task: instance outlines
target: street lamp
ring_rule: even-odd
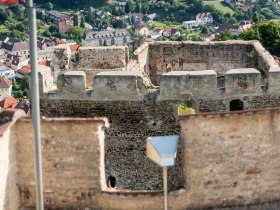
[[[172,136],[166,136],[148,137],[147,140],[147,157],[157,164],[163,168],[163,176],[164,198],[164,210],[168,210],[168,204],[167,199],[168,199],[167,178],[167,167],[170,166],[174,166],[175,164],[175,160],[176,156],[179,137],[178,135],[174,135]]]

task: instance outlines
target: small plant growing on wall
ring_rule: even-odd
[[[190,103],[188,102],[181,102],[183,103],[179,104],[178,109],[178,116],[183,115],[195,114],[195,110],[192,108]]]

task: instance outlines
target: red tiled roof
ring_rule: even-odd
[[[73,51],[77,51],[78,50],[80,46],[77,44],[72,44],[74,45],[69,45],[72,52]]]
[[[15,108],[19,101],[13,97],[8,97],[4,99],[0,102],[0,107],[4,109],[9,108]]]
[[[30,73],[31,71],[31,66],[29,65],[25,66],[24,66],[20,69],[19,70],[26,73]]]
[[[53,40],[57,45],[60,44],[65,44],[67,43],[62,40],[57,38],[54,38]]]
[[[11,80],[10,82],[6,77],[0,77],[0,88],[10,88],[10,87],[12,84]]]

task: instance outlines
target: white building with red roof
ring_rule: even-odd
[[[23,67],[24,66],[28,65],[29,59],[25,57],[17,57],[13,59],[11,63],[11,67],[12,69],[17,70]]]

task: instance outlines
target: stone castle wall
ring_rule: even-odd
[[[90,90],[85,90],[85,74],[81,72],[69,72],[58,78],[58,90],[45,93],[41,96],[41,111],[44,116],[53,117],[89,117],[104,116],[108,118],[112,127],[106,131],[105,144],[105,164],[106,180],[111,176],[116,178],[116,187],[120,189],[141,190],[160,190],[163,184],[158,181],[162,171],[152,163],[146,159],[145,148],[145,141],[148,136],[179,134],[178,128],[176,128],[177,109],[180,102],[190,102],[197,112],[212,112],[229,111],[230,101],[238,98],[244,102],[244,109],[267,107],[280,107],[279,95],[275,94],[275,89],[262,90],[260,72],[254,69],[229,70],[225,76],[225,89],[217,89],[217,77],[215,71],[177,72],[170,72],[162,75],[160,89],[151,89],[145,85],[141,72],[104,72],[96,75],[94,79],[94,88]],[[179,189],[183,186],[182,158],[181,149],[179,149],[177,165],[170,172],[169,188],[174,190]],[[275,83],[277,77],[273,77]]]
[[[87,77],[87,87],[92,87],[92,78],[98,73],[105,71],[118,71],[127,69],[128,61],[128,48],[123,46],[98,47],[80,47],[77,54],[76,54],[75,58],[72,58],[75,61],[71,63],[71,53],[69,46],[65,45],[61,45],[56,47],[54,54],[53,62],[52,64],[54,68],[55,74],[55,82],[57,77],[62,74],[66,72],[73,71],[82,71],[86,73]]]
[[[280,81],[280,68],[276,66],[268,53],[256,42],[232,42],[219,44],[189,44],[176,44],[167,42],[162,46],[156,43],[143,45],[137,52],[140,71],[114,71],[98,73],[93,79],[92,89],[86,89],[86,73],[82,71],[71,71],[59,76],[56,90],[41,92],[41,111],[44,116],[51,117],[87,117],[104,116],[108,118],[112,127],[105,132],[105,180],[113,176],[116,180],[116,188],[124,190],[158,190],[162,188],[161,178],[161,170],[151,162],[146,160],[145,147],[145,141],[148,136],[168,135],[180,133],[176,125],[178,106],[181,102],[189,102],[197,112],[214,112],[229,111],[231,100],[239,99],[244,102],[244,109],[249,109],[273,107],[280,107],[279,85]],[[157,77],[159,87],[151,86],[147,81],[145,74],[152,76],[151,62],[160,65],[160,60],[151,59],[150,54],[154,46],[158,56],[163,48],[167,47],[164,52],[171,48],[173,52],[180,50],[187,53],[186,49],[199,49],[204,57],[204,49],[212,49],[208,52],[210,56],[222,49],[226,56],[219,55],[216,61],[220,59],[219,68],[212,70],[206,70],[195,64],[197,71],[189,71],[192,69],[183,69],[175,63],[175,67],[182,71],[171,70],[158,72]],[[174,168],[170,169],[169,186],[170,190],[178,190],[185,186],[182,145],[180,143],[177,162]],[[229,65],[231,53],[226,52],[230,49],[244,52],[235,54],[237,62]],[[45,75],[41,74],[40,86],[43,87]],[[209,58],[207,65],[212,65]],[[220,68],[224,61],[224,68]]]
[[[14,111],[6,110],[0,113],[1,122],[0,123],[0,210],[17,210],[20,206],[20,198],[18,190],[18,184],[17,167],[18,159],[17,155],[18,153],[17,149],[15,145],[17,144],[15,136],[16,131],[14,125],[17,119],[21,117],[25,116],[25,114],[22,110],[18,111],[14,114]]]
[[[154,84],[158,86],[160,77],[163,74],[172,71],[193,71],[214,70],[218,76],[224,75],[228,70],[233,69],[256,68],[256,69],[267,73],[270,67],[274,65],[274,60],[257,41],[228,41],[226,42],[157,42],[149,43],[140,47],[135,53],[139,64],[144,71],[148,74]]]
[[[280,156],[279,147],[279,126],[275,126],[280,117],[278,108],[273,110],[255,110],[243,112],[216,114],[201,114],[196,116],[182,117],[180,121],[182,138],[184,147],[185,173],[185,181],[191,190],[191,194],[192,202],[196,203],[197,207],[201,207],[201,203],[208,203],[208,205],[216,206],[221,200],[224,204],[231,205],[239,205],[251,202],[261,202],[279,200],[280,193],[279,188],[279,174],[280,176],[279,161]]]
[[[279,188],[279,160],[280,156],[279,149],[279,128],[280,112],[278,108],[273,110],[247,111],[231,113],[207,114],[199,114],[180,117],[181,135],[180,145],[181,153],[176,159],[180,159],[183,178],[181,181],[182,187],[177,191],[171,188],[169,194],[169,209],[197,209],[214,207],[244,205],[275,201],[280,199]],[[42,146],[45,207],[52,210],[59,209],[122,209],[126,210],[149,209],[163,209],[163,198],[161,190],[157,191],[148,189],[144,191],[126,190],[110,188],[106,186],[104,158],[104,145],[106,141],[103,129],[109,125],[104,118],[92,119],[75,119],[59,118],[41,120],[42,128]],[[7,147],[1,147],[1,157],[12,157],[7,153],[12,152],[13,159],[4,162],[0,161],[1,169],[7,164],[13,164],[17,172],[8,174],[1,170],[0,176],[5,179],[15,180],[9,183],[9,190],[3,190],[0,186],[0,195],[8,196],[15,188],[14,198],[19,197],[18,202],[13,199],[13,206],[5,206],[4,210],[16,210],[15,204],[25,207],[35,207],[34,151],[32,125],[31,119],[20,119],[12,126],[1,126],[1,130],[10,135],[9,137],[5,134],[0,137],[0,143],[9,142],[14,143]],[[138,164],[138,156],[136,152],[139,148],[129,154],[136,162],[130,166]],[[172,168],[168,168],[169,186],[175,178],[172,174]],[[153,181],[161,183],[161,175]],[[137,174],[129,176],[131,180],[135,178]],[[0,205],[4,202],[0,197]],[[115,149],[118,150],[118,144],[116,143]],[[263,206],[265,210],[271,208]],[[136,170],[141,170],[140,165]],[[126,152],[125,149],[118,152]],[[143,163],[147,159],[141,159]],[[119,161],[124,158],[120,156]],[[150,177],[146,178],[148,182]]]

